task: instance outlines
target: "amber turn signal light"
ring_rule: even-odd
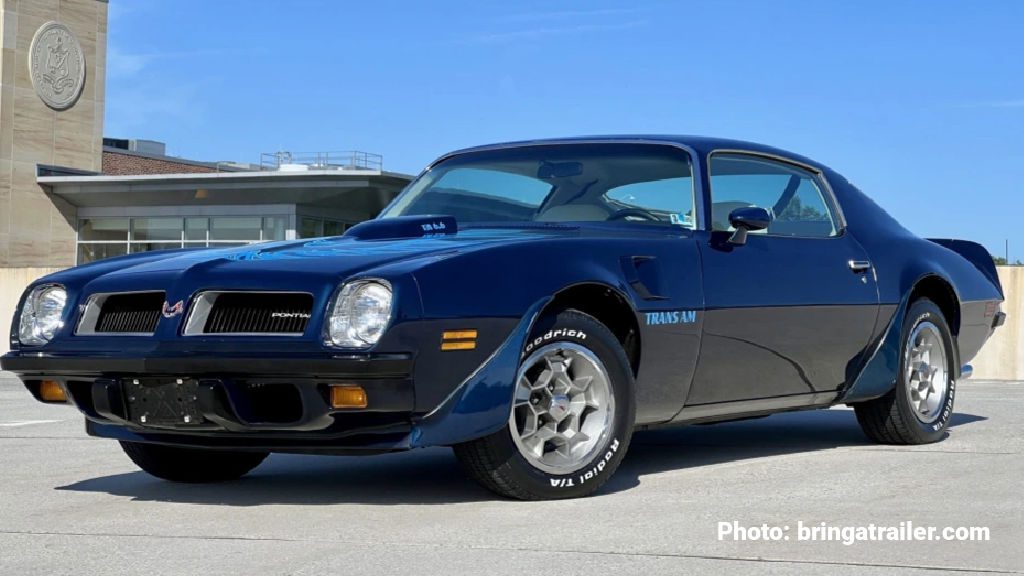
[[[67,398],[64,390],[57,381],[49,380],[42,380],[39,391],[40,397],[44,402],[67,402]]]
[[[441,351],[462,350],[474,350],[476,346],[477,330],[473,329],[465,329],[461,330],[453,330],[443,331],[441,347]]]
[[[441,345],[441,350],[445,351],[458,350],[471,350],[475,349],[476,345],[475,341],[457,341],[453,342],[443,342]]]
[[[362,387],[350,385],[333,385],[330,387],[331,395],[331,404],[333,408],[339,409],[366,408],[368,404],[368,398],[366,392]]]

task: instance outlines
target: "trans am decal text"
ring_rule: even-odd
[[[690,310],[671,310],[673,311],[648,312],[644,314],[646,324],[651,325],[686,324],[696,322],[696,318],[697,312]]]

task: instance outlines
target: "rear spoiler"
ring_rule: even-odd
[[[981,245],[975,242],[965,240],[949,239],[937,239],[929,238],[928,240],[959,254],[973,265],[996,286],[1001,296],[1004,295],[995,265],[994,261],[990,253]]]

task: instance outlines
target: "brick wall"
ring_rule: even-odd
[[[183,161],[176,161],[172,159],[158,159],[143,155],[115,151],[104,149],[102,155],[102,173],[109,175],[136,175],[159,174],[205,173],[218,172],[215,167],[198,163]]]

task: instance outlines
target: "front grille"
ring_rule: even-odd
[[[104,297],[98,303],[99,309],[92,332],[101,333],[152,334],[155,330],[161,314],[161,309],[164,299],[164,292],[144,292],[140,293],[111,294]]]
[[[201,333],[208,334],[284,334],[299,335],[304,332],[311,316],[314,299],[311,294],[304,293],[219,292],[221,293],[203,293],[196,310],[201,314],[200,308],[206,308]],[[194,328],[200,318],[195,318],[189,324]]]

